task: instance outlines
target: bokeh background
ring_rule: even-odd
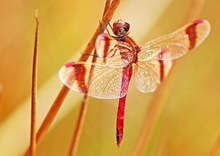
[[[40,24],[39,41],[38,98],[37,121],[39,126],[62,85],[58,78],[58,73],[63,64],[69,61],[77,60],[98,25],[101,18],[105,2],[104,0],[92,0],[88,1],[72,0],[50,0],[46,1],[40,0],[27,1],[21,0],[2,1],[0,3],[0,155],[9,156],[18,156],[23,154],[29,144],[31,75],[35,25],[34,10],[38,9]],[[149,140],[144,149],[144,155],[153,156],[207,156],[220,132],[220,53],[220,22],[219,18],[220,12],[220,0],[204,0],[204,5],[198,17],[210,21],[212,28],[210,35],[202,45],[191,53],[176,61],[173,71],[165,82],[166,84],[161,94],[158,109]],[[120,148],[116,147],[115,126],[118,100],[102,100],[89,98],[89,103],[81,138],[79,144],[77,156],[104,156],[109,155],[126,156],[133,155],[141,129],[145,123],[145,118],[152,100],[156,93],[144,94],[140,93],[131,82],[127,99],[125,122],[125,136]],[[131,25],[131,30],[134,37],[141,43],[173,31],[183,25],[189,11],[197,11],[189,8],[193,0],[180,1],[176,0],[122,0],[112,21],[119,19],[127,20]],[[37,147],[37,156],[58,156],[67,155],[77,115],[79,111],[82,94],[71,91],[65,100],[63,105],[49,131]]]

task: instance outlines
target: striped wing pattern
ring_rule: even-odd
[[[123,68],[132,64],[132,62],[125,62],[123,59],[121,54],[131,54],[132,48],[126,43],[121,42],[115,39],[115,38],[103,33],[104,34],[99,35],[96,41],[97,63],[93,64],[92,63],[80,62],[71,63],[64,66],[60,71],[59,76],[62,82],[68,87],[73,90],[87,94],[93,97],[105,99],[115,99],[123,97],[127,94],[127,88],[122,87]],[[210,24],[204,20],[198,20],[186,25],[174,32],[148,42],[141,47],[141,50],[138,54],[138,62],[133,63],[135,80],[136,86],[142,93],[153,92],[170,71],[172,64],[172,60],[179,58],[194,48],[201,44],[210,32]],[[93,67],[93,73],[90,78],[90,71]]]
[[[168,60],[151,60],[147,61],[139,61],[135,66],[135,75],[134,73],[135,78],[135,82],[137,89],[143,93],[146,93],[155,91],[157,87],[164,79],[168,74],[171,69],[172,65],[172,61]]]
[[[77,63],[72,62],[64,66],[60,71],[59,75],[60,79],[62,82],[64,84],[69,88],[78,92],[81,92],[93,97],[97,98],[106,99],[117,99],[126,95],[127,93],[127,88],[123,89],[121,89],[122,79],[123,68],[110,68],[112,67],[97,64],[93,64],[82,62],[75,62]],[[93,69],[93,73],[91,77],[90,76],[90,71],[92,67]]]
[[[138,54],[138,63],[136,64],[135,82],[137,87],[141,92],[145,93],[154,91],[157,87],[163,80],[168,74],[171,69],[172,65],[172,60],[176,59],[182,56],[194,48],[201,44],[210,32],[210,25],[208,21],[202,20],[198,20],[186,25],[174,32],[148,42],[141,47],[141,51]]]
[[[117,41],[116,39],[108,35],[108,34],[103,33],[99,35],[96,40],[96,44],[95,45],[98,58],[99,58],[97,63],[106,65],[110,67],[115,68],[121,67],[122,68],[126,66],[132,62],[127,62],[122,59],[121,53],[128,53],[130,52],[132,48],[127,44],[124,42]]]
[[[193,49],[200,45],[208,35],[210,31],[210,25],[208,21],[204,20],[197,20],[193,22],[182,27],[174,32],[155,39],[151,41],[148,42],[141,47],[141,51],[139,54],[139,58],[138,56],[139,61],[152,60],[150,59],[163,60],[172,60],[180,57],[187,53],[188,51]]]

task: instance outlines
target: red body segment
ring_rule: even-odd
[[[126,96],[128,95],[125,95],[125,96],[119,99],[118,110],[117,115],[116,132],[117,144],[119,147],[123,138],[124,122],[124,116],[125,108]],[[126,66],[128,67],[124,67],[123,72],[122,80],[122,84],[121,88],[126,89],[128,89],[129,84],[132,74],[132,66],[130,65]]]
[[[109,99],[119,99],[116,128],[117,146],[121,144],[123,137],[124,121],[125,105],[128,88],[132,74],[134,75],[136,86],[138,90],[144,93],[153,92],[164,79],[170,71],[172,64],[172,60],[179,58],[203,42],[210,32],[210,24],[204,20],[197,20],[182,27],[172,33],[163,36],[148,42],[140,47],[138,44],[129,34],[130,25],[122,20],[118,20],[113,25],[113,31],[116,36],[111,36],[107,34],[103,33],[98,36],[96,43],[95,55],[91,57],[96,57],[97,63],[79,62],[71,62],[66,64],[61,70],[59,74],[61,80],[65,85],[71,89],[88,95],[96,98]],[[134,65],[135,67],[134,74],[133,71]]]

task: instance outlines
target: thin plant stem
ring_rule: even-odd
[[[70,146],[69,152],[69,156],[73,156],[75,155],[77,151],[80,138],[82,131],[82,126],[84,125],[85,117],[87,110],[87,106],[88,96],[89,95],[85,94],[81,103],[80,112],[78,116],[77,121],[72,139]],[[90,80],[91,80],[93,73],[94,66],[93,65],[90,71],[89,77],[88,90],[89,88]],[[95,63],[96,61],[96,57],[93,57],[92,62]],[[96,51],[95,50],[94,55],[96,55]]]
[[[48,113],[43,121],[43,122],[40,127],[37,133],[37,137],[36,141],[39,142],[42,137],[51,124],[60,108],[62,104],[62,103],[64,100],[69,91],[69,88],[64,85],[63,86],[60,91],[53,104]]]
[[[85,95],[84,96],[81,103],[80,111],[77,121],[74,132],[72,139],[71,146],[70,144],[69,156],[73,156],[76,155],[76,154],[78,147],[79,142],[82,130],[82,128],[85,118],[87,107],[87,103],[88,97],[89,96]]]
[[[143,155],[145,148],[146,147],[147,147],[150,141],[152,132],[153,130],[153,126],[155,123],[157,115],[158,115],[159,109],[163,107],[161,104],[162,98],[163,96],[163,101],[167,101],[166,100],[169,94],[171,86],[170,88],[169,86],[169,91],[167,88],[165,93],[166,84],[172,81],[170,76],[168,76],[166,81],[165,81],[160,85],[152,98],[151,102],[150,103],[150,107],[146,115],[144,122],[144,124],[139,135],[134,151],[133,156],[139,156]],[[189,8],[185,17],[183,21],[184,23],[189,22],[189,20],[195,19],[199,14],[203,7],[205,2],[205,0],[196,0],[191,2]],[[170,75],[171,75],[173,70],[171,68]],[[175,62],[173,62],[173,67],[175,66]]]
[[[104,12],[103,13],[103,17],[107,11],[108,10],[111,3],[111,0],[106,0],[105,5]]]
[[[61,89],[51,107],[45,118],[42,123],[37,133],[36,143],[38,143],[48,129],[51,124],[53,121],[59,109],[63,102],[69,91],[69,88],[64,85],[63,85]],[[88,57],[89,59],[89,55],[90,53],[91,54],[95,46],[95,41],[97,37],[101,31],[101,29],[106,28],[106,24],[104,23],[109,23],[109,22],[113,16],[120,2],[120,0],[113,0],[111,4],[103,17],[103,18],[101,21],[101,25],[99,25],[94,34],[87,45],[84,51],[82,56],[79,59],[79,61],[87,61]],[[30,149],[31,148],[28,148],[25,154],[29,153]],[[87,54],[88,54],[88,55],[84,55]]]
[[[77,121],[74,132],[70,146],[69,152],[69,156],[73,156],[76,155],[79,143],[80,137],[82,132],[82,128],[84,124],[86,112],[87,112],[87,104],[88,98],[87,94],[85,94],[81,103],[81,106],[79,115],[77,119]],[[111,0],[110,2],[110,0],[106,0],[105,6],[103,14],[103,17],[108,9],[109,9],[110,5]],[[89,77],[88,90],[89,88],[90,80],[91,80],[93,73],[94,67],[93,65],[90,71]],[[95,63],[96,61],[96,57],[93,57],[92,62]],[[96,56],[96,50],[94,50],[94,56]],[[103,31],[105,30],[103,29],[102,29]]]
[[[79,61],[86,61],[90,55],[88,54],[91,54],[95,46],[95,42],[97,37],[103,29],[104,31],[107,25],[110,21],[113,16],[113,15],[117,8],[121,0],[113,0],[110,5],[108,10],[107,10],[100,23],[94,34],[87,45],[87,46],[84,51],[83,53],[79,59]]]
[[[45,118],[42,123],[37,133],[36,138],[36,143],[38,143],[44,134],[51,124],[55,117],[62,104],[62,103],[64,100],[69,91],[69,88],[64,85],[63,86],[60,91],[53,104]],[[26,151],[25,155],[27,156],[29,152],[30,148]]]
[[[31,156],[35,156],[36,142],[36,114],[37,96],[37,71],[38,53],[38,38],[39,22],[37,14],[37,9],[35,12],[36,26],[35,35],[34,50],[33,59],[32,76],[32,87],[31,104],[31,123],[30,140],[30,154]]]
[[[150,140],[150,134],[151,134],[153,130],[153,126],[156,120],[156,115],[157,117],[159,107],[161,107],[161,103],[162,99],[159,97],[164,97],[164,95],[163,91],[166,86],[166,82],[167,83],[169,82],[164,81],[158,88],[154,95],[153,96],[150,103],[150,106],[146,115],[144,122],[145,123],[142,128],[139,136],[138,139],[133,156],[139,156],[143,155],[144,149],[144,147],[148,145]]]
[[[220,145],[220,135],[218,135],[218,136],[210,151],[208,156],[217,156],[219,151]]]
[[[86,112],[87,112],[87,107],[88,96],[89,95],[85,94],[81,103],[80,112],[77,118],[77,122],[75,127],[72,139],[69,150],[69,156],[74,156],[77,152],[79,142],[82,131],[82,128],[84,124]],[[89,90],[90,79],[91,80],[93,74],[94,66],[92,66],[90,70],[88,86],[87,86]],[[92,62],[95,63],[96,61],[96,57],[93,57]],[[96,55],[96,49],[94,52],[94,55]]]

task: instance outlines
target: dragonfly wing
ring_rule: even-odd
[[[127,66],[130,62],[127,62],[129,61],[123,59],[121,54],[124,53],[132,51],[128,44],[118,41],[114,38],[105,33],[102,33],[97,37],[95,47],[96,47],[96,51],[98,58],[97,63],[106,65],[110,67],[115,68],[122,67],[122,68]]]
[[[139,52],[138,59],[141,60],[157,59],[160,60],[172,60],[180,57],[185,54],[190,50],[196,47],[202,43],[208,35],[210,31],[210,25],[208,21],[204,20],[197,20],[184,26],[172,33],[163,36],[148,42],[141,47],[141,51]]]
[[[151,92],[155,91],[155,90],[157,87],[164,79],[168,74],[172,66],[172,61],[168,60],[151,60],[147,61],[140,61],[136,64],[135,71],[135,81],[137,89],[144,93]]]
[[[78,62],[74,63],[74,62],[66,65],[61,69],[59,73],[59,77],[63,84],[67,86],[69,88],[76,91],[81,92],[93,97],[104,99],[116,99],[124,96],[128,93],[126,89],[121,89],[122,80],[123,68],[110,68],[112,67],[96,64],[91,64],[83,62]],[[91,69],[92,70],[92,74],[90,74]]]

